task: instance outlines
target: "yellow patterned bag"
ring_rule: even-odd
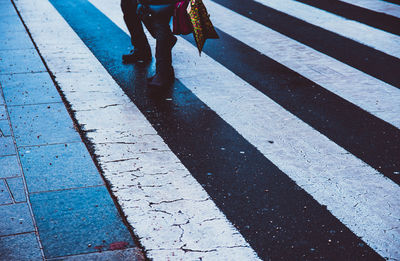
[[[219,37],[209,17],[209,15],[202,1],[203,0],[190,0],[187,11],[190,17],[193,28],[193,33],[200,55],[203,48],[206,39],[218,39]]]

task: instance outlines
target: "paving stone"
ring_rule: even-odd
[[[111,261],[109,260],[116,261],[140,261],[145,260],[144,256],[138,248],[131,248],[129,249],[109,251],[105,251],[100,253],[93,253],[81,255],[64,257],[57,258],[51,259],[47,259],[47,261],[84,261],[88,260],[95,261]]]
[[[25,261],[31,260],[29,261],[43,260],[42,257],[35,233],[28,233],[26,234],[17,235],[2,237],[0,237],[0,251],[2,260],[13,261],[20,261],[27,260]]]
[[[25,29],[14,7],[11,3],[11,1],[7,3],[8,2],[1,2],[0,0],[0,11],[1,9],[0,16],[0,33],[17,31],[15,29],[19,28],[20,30],[18,31],[22,31],[22,29]],[[7,27],[8,24],[8,29]]]
[[[0,40],[0,50],[6,50],[25,49],[33,49],[35,48],[31,40],[26,32],[27,31],[10,31],[3,34],[1,39]]]
[[[10,15],[6,17],[8,18],[6,19],[0,19],[0,34],[3,34],[9,32],[13,32],[17,31],[26,32],[26,30],[24,26],[21,22],[21,21],[17,15]]]
[[[0,156],[11,155],[17,154],[16,153],[15,148],[13,140],[11,136],[9,137],[0,136]]]
[[[100,185],[104,184],[84,144],[82,142],[78,143],[62,144],[33,147],[25,147],[20,149],[20,157],[29,192],[38,192],[65,189]]]
[[[25,191],[24,183],[23,182],[22,177],[18,177],[16,178],[12,178],[6,179],[6,181],[16,202],[26,202],[26,196],[24,191]]]
[[[8,107],[15,137],[18,147],[22,146],[39,145],[57,143],[64,143],[81,141],[79,134],[75,130],[71,119],[63,103],[55,103],[51,104],[46,104],[23,106],[12,106]]]
[[[14,105],[21,105],[32,104],[45,103],[62,102],[61,98],[52,80],[47,72],[42,73],[28,74],[0,75],[0,81],[3,87],[3,91],[7,105],[9,106]]]
[[[33,232],[34,228],[31,215],[29,211],[28,205],[25,203],[17,203],[19,204],[5,205],[0,206],[0,236],[10,235],[29,232]]]
[[[7,16],[6,19],[0,19],[0,33],[3,34],[8,32],[12,32],[19,31],[26,32],[26,30],[24,26],[21,22],[21,20],[18,16],[17,13],[13,14],[14,13],[9,13],[4,15]],[[0,16],[1,18],[1,14]]]
[[[110,250],[114,246],[123,245],[128,248],[134,246],[133,241],[127,229],[124,225],[112,200],[107,189],[103,186],[96,187],[31,194],[30,198],[38,229],[46,258],[51,258],[95,252],[102,250]]]
[[[14,7],[11,2],[12,1],[4,2],[0,1],[0,11],[1,9],[0,15],[0,19],[2,20],[7,19],[3,17],[5,16],[17,16],[17,13]]]
[[[9,124],[9,121],[7,120],[0,120],[0,136],[10,136],[11,134],[11,128]]]
[[[3,96],[1,94],[1,90],[0,93],[0,105],[4,105],[5,103]],[[1,86],[2,87],[1,83],[1,79],[0,82],[0,90],[2,89]]]
[[[5,181],[4,179],[0,179],[0,205],[9,204],[13,203],[12,202],[12,199],[10,194],[6,186]]]
[[[12,155],[14,156],[4,156],[0,157],[0,178],[5,178],[12,177],[21,176],[21,169],[16,155]],[[0,139],[1,141],[1,137]]]
[[[0,105],[0,120],[6,120],[7,118],[7,114],[5,108],[5,106],[4,105]]]
[[[22,50],[0,50],[0,74],[26,73],[39,72],[47,71],[46,70],[36,50],[34,49],[24,49]]]

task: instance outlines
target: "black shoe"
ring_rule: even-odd
[[[148,83],[152,81],[156,76],[156,74],[152,76],[148,78],[147,77],[147,81]]]
[[[148,87],[153,88],[160,88],[167,87],[171,86],[174,82],[175,78],[174,73],[174,71],[172,67],[171,70],[166,74],[164,74],[158,73],[148,79]]]
[[[148,83],[148,87],[151,88],[166,88],[170,86],[174,83],[174,78],[171,78],[167,79],[163,77],[158,74],[154,75],[156,76],[150,77],[152,78]]]
[[[138,51],[133,49],[134,50],[131,50],[129,54],[126,54],[122,55],[122,60],[124,64],[130,64],[138,62],[147,62],[151,60],[151,53],[149,52]]]

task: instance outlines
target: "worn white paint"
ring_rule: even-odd
[[[383,13],[389,15],[399,18],[400,18],[400,6],[392,3],[381,0],[341,0],[339,1],[344,2],[357,6],[377,12]]]
[[[175,46],[173,60],[177,78],[198,97],[250,142],[260,150],[264,155],[317,200],[320,204],[324,205],[343,223],[381,255],[390,259],[400,259],[400,230],[398,226],[400,218],[400,202],[395,195],[400,195],[400,187],[354,156],[285,110],[280,106],[205,54],[199,58],[195,47],[181,38]],[[116,8],[118,0],[107,1],[109,5],[103,4],[104,0],[90,0],[94,5],[124,30],[120,16],[115,16],[117,12],[109,9]],[[270,140],[275,141],[271,145]]]
[[[349,38],[366,45],[386,53],[395,57],[400,58],[400,37],[394,34],[389,33],[361,23],[356,21],[347,19],[320,9],[292,0],[255,0],[255,1],[272,8],[285,13],[312,24],[345,37]]]
[[[207,5],[213,21],[214,25],[228,34],[287,67],[341,97],[394,126],[400,129],[400,89],[392,86],[356,69],[298,42],[234,12],[212,1],[206,0]]]
[[[124,93],[84,44],[47,0],[15,0],[16,4],[40,51],[75,113],[76,118],[94,145],[97,158],[112,189],[126,216],[147,252],[148,257],[159,260],[232,260],[232,253],[240,260],[259,260],[255,252],[215,205],[208,195],[171,151],[137,108]],[[119,10],[119,2],[114,9]]]

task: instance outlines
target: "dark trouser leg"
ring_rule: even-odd
[[[138,5],[136,0],[121,0],[121,8],[123,13],[123,17],[131,36],[131,42],[135,49],[148,53],[150,53],[150,47],[142,26],[141,20],[137,17],[137,5]]]
[[[172,65],[172,60],[171,51],[174,43],[175,45],[176,37],[172,33],[169,24],[172,15],[172,11],[164,15],[158,16],[152,16],[151,19],[145,21],[146,26],[156,40],[156,72],[159,77],[161,77],[162,81],[169,81],[173,80],[174,76]]]
[[[156,36],[156,68],[157,72],[167,76],[171,75],[172,69],[172,56],[171,51],[172,47],[171,45],[174,37],[171,31],[168,23],[164,22],[156,22],[153,24]]]

